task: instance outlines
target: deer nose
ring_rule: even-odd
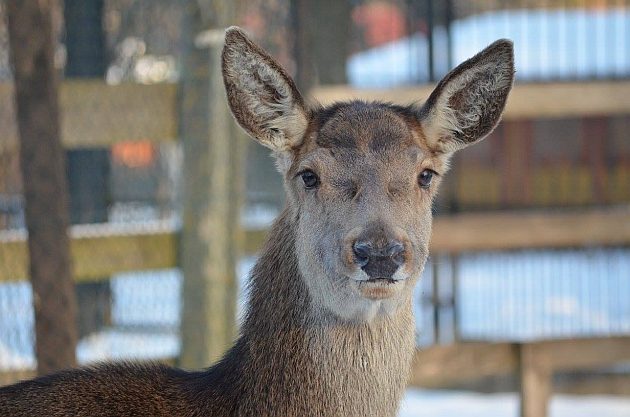
[[[372,278],[383,278],[390,279],[399,267],[405,263],[405,249],[403,243],[396,241],[392,241],[383,247],[379,247],[368,241],[356,241],[353,246],[353,250],[356,264],[363,269],[366,274]]]

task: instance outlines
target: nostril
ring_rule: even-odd
[[[405,261],[405,249],[403,244],[399,242],[392,242],[388,247],[387,251],[387,255],[399,266],[403,265]]]
[[[371,246],[370,244],[362,242],[356,242],[353,246],[353,251],[355,256],[355,260],[358,265],[362,268],[368,264],[370,258]]]

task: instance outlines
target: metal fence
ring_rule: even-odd
[[[352,1],[347,78],[354,86],[379,87],[434,81],[454,65],[497,37],[512,37],[517,44],[518,77],[522,81],[624,79],[630,76],[630,5],[626,2],[592,2],[404,1]],[[626,246],[610,248],[555,248],[514,251],[462,252],[456,256],[436,252],[417,290],[418,340],[423,345],[460,340],[525,340],[574,336],[603,336],[630,332],[630,252]],[[148,256],[118,232],[154,233],[154,229],[176,232],[180,226],[182,154],[178,142],[158,143],[150,139],[100,146],[102,168],[98,188],[77,184],[79,189],[102,193],[74,203],[79,214],[97,209],[102,228],[75,229],[86,238],[76,245],[88,260],[92,254],[94,270],[83,270],[82,335],[78,352],[79,361],[132,358],[171,358],[179,355],[182,275],[174,261],[159,262],[176,254],[176,250],[163,252],[163,241],[151,240],[155,269],[127,272],[104,278],[99,262],[134,264],[133,256]],[[435,209],[442,215],[468,211],[537,208],[589,208],[630,203],[630,150],[626,136],[630,122],[627,114],[593,121],[577,119],[506,124],[489,139],[459,155]],[[106,0],[105,24],[111,58],[104,78],[113,86],[127,81],[141,84],[179,81],[181,61],[179,23],[184,2]],[[2,258],[0,265],[0,373],[34,366],[32,293],[25,276],[10,276],[24,258]],[[247,199],[240,222],[248,229],[265,228],[282,204],[282,190],[271,159],[263,149],[251,145],[247,165]],[[8,146],[0,132],[0,244],[9,253],[25,254],[11,246],[22,238],[24,221],[18,158],[15,146]],[[287,67],[295,69],[287,42],[291,16],[287,1],[251,2],[241,11],[241,20]],[[0,81],[9,81],[6,34],[2,21],[3,5],[0,1]],[[115,107],[104,100],[86,103],[96,113],[105,113]],[[244,279],[253,258],[241,260],[238,275]],[[13,124],[0,109],[0,131]],[[95,176],[96,166],[88,162],[83,172]],[[106,237],[116,230],[113,240],[89,240]]]
[[[505,120],[488,138],[463,152],[455,155],[453,167],[447,178],[436,203],[436,211],[441,214],[468,211],[547,208],[554,209],[601,207],[627,204],[630,200],[630,144],[627,139],[627,130],[630,125],[630,117],[626,115],[613,115],[529,120]]]
[[[520,342],[572,338],[606,337],[630,334],[630,250],[627,246],[611,248],[550,249],[468,252],[456,255],[442,254],[433,255],[417,291],[418,340],[421,345],[444,344],[460,341]]]
[[[518,81],[536,82],[580,80],[624,79],[630,77],[630,14],[627,1],[487,1],[430,0],[410,1],[362,1],[352,12],[353,32],[351,38],[354,52],[349,58],[347,70],[350,84],[360,87],[388,87],[437,81],[450,69],[497,39],[508,38],[515,42],[515,58]]]

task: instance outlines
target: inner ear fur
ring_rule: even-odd
[[[236,120],[247,133],[263,145],[277,152],[286,151],[300,145],[308,125],[308,115],[304,101],[292,79],[280,65],[260,47],[252,42],[239,27],[229,27],[226,32],[222,56],[222,72],[229,105]]]
[[[419,117],[424,134],[431,147],[440,152],[452,152],[487,136],[498,124],[514,81],[514,68],[513,45],[510,40],[502,39],[493,43],[475,56],[456,67],[441,80],[419,112]]]

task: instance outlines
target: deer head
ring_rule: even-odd
[[[288,207],[296,234],[296,251],[301,277],[305,282],[313,311],[332,315],[343,320],[363,322],[395,313],[401,306],[410,303],[413,289],[426,262],[431,231],[431,207],[452,153],[486,137],[498,123],[513,82],[514,71],[512,43],[506,40],[499,40],[453,70],[439,83],[424,105],[401,106],[376,102],[348,101],[325,107],[307,105],[288,73],[238,28],[228,28],[222,59],[224,81],[229,104],[238,123],[257,141],[273,151],[286,188]]]

